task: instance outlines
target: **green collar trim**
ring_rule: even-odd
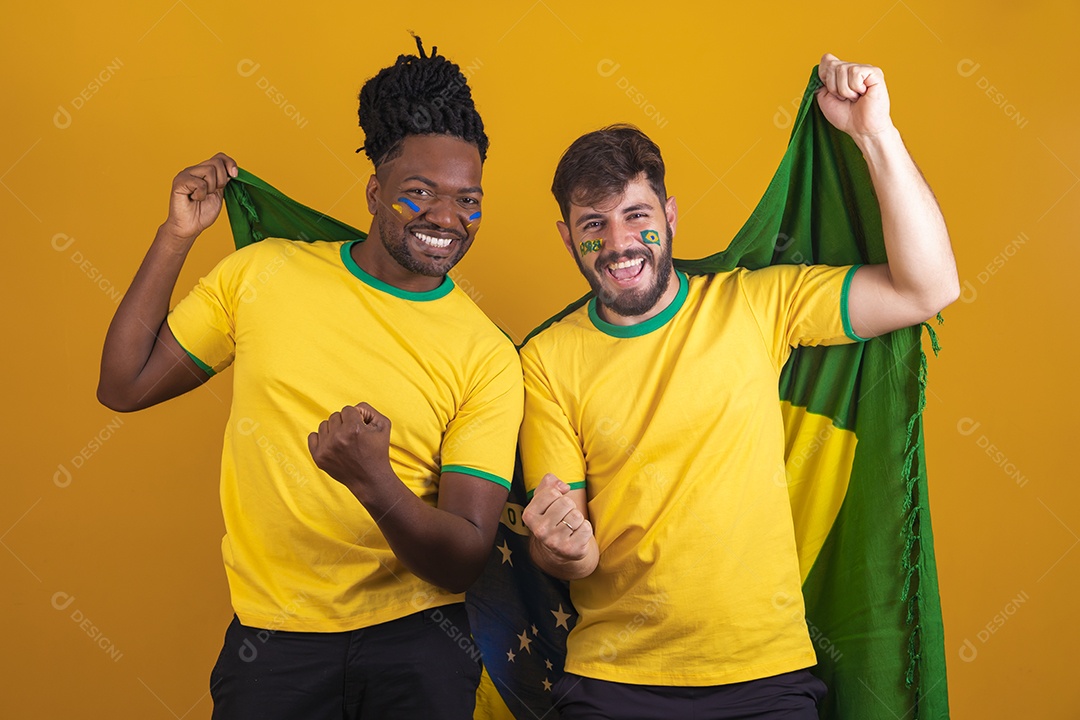
[[[341,245],[341,257],[344,264],[351,273],[360,280],[371,287],[399,298],[412,301],[423,302],[437,300],[447,295],[455,286],[448,274],[439,286],[429,291],[410,291],[398,288],[382,281],[363,270],[353,259],[351,255],[351,246],[364,240],[354,240]]]
[[[676,271],[679,284],[679,289],[674,299],[663,311],[643,322],[627,326],[610,324],[599,317],[596,308],[597,299],[593,297],[588,304],[588,315],[594,326],[602,332],[610,336],[620,338],[629,338],[642,336],[651,333],[664,325],[676,315],[683,305],[688,294],[688,280],[684,273]]]

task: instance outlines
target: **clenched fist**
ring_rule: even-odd
[[[551,473],[544,476],[524,512],[522,518],[532,534],[532,551],[534,559],[546,572],[562,579],[576,579],[587,576],[596,566],[599,555],[592,525],[569,495],[571,488]]]
[[[819,65],[818,74],[824,85],[817,93],[818,103],[824,115],[834,127],[848,134],[857,142],[862,138],[876,135],[893,128],[890,113],[890,102],[882,70],[872,65],[844,62],[831,54],[824,54]]]
[[[238,174],[238,166],[232,158],[221,152],[209,159],[182,171],[173,179],[168,218],[162,227],[172,236],[185,241],[190,245],[198,235],[215,221],[219,215],[223,204],[223,191],[226,184]]]
[[[334,413],[320,424],[319,429],[308,436],[309,449],[317,466],[347,487],[361,499],[366,485],[393,475],[389,459],[391,421],[368,404],[363,402],[353,406],[348,406]]]

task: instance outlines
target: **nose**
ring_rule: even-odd
[[[615,220],[609,224],[610,232],[610,238],[605,238],[605,246],[614,251],[620,253],[636,245],[640,245],[640,237],[632,231],[629,225],[619,220]]]
[[[429,201],[425,216],[430,222],[443,228],[449,228],[453,226],[457,219],[456,207],[455,209],[453,198],[441,195],[437,195]]]

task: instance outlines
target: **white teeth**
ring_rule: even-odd
[[[438,248],[444,248],[449,246],[453,239],[451,238],[439,238],[430,236],[414,231],[413,234],[424,243],[430,246]]]
[[[627,260],[609,265],[609,269],[623,269],[632,267],[641,264],[644,258],[638,257],[633,259]]]

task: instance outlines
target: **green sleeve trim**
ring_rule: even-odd
[[[583,481],[568,483],[571,490],[578,490],[586,488],[586,481],[582,480]],[[527,497],[530,501],[535,493],[535,489],[527,491]]]
[[[188,356],[192,359],[194,363],[210,377],[212,377],[216,374],[212,367],[207,365],[181,344],[177,338],[177,342]],[[175,339],[175,333],[173,333],[174,337]]]
[[[846,274],[843,281],[840,298],[840,306],[843,328],[846,336],[850,339],[856,342],[866,342],[869,338],[863,338],[857,335],[854,331],[851,323],[849,311],[849,292],[851,283],[855,273],[863,265],[859,264],[851,267]]]
[[[512,487],[510,481],[504,479],[494,474],[460,465],[444,465],[441,470],[442,473],[452,472],[470,475],[492,482],[509,490]]]

